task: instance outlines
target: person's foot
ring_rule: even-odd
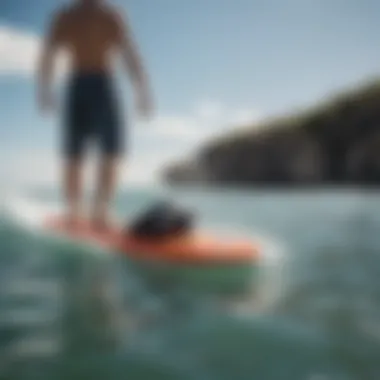
[[[72,230],[78,228],[80,223],[80,219],[78,214],[70,214],[66,215],[65,222],[65,226],[68,230]]]
[[[95,211],[92,218],[92,225],[96,230],[101,231],[105,231],[109,229],[110,225],[110,220],[108,215],[106,211],[104,210],[100,210],[102,211]]]
[[[94,229],[100,232],[103,232],[108,230],[110,226],[109,222],[107,218],[103,218],[95,217],[92,220],[92,225]]]

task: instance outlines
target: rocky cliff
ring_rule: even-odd
[[[170,183],[228,184],[249,186],[266,185],[281,185],[292,186],[326,184],[365,185],[380,184],[380,79],[358,89],[339,94],[299,114],[267,120],[260,128],[254,127],[222,137],[201,147],[197,155],[186,162],[176,163],[164,170],[164,178]]]

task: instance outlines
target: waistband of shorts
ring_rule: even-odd
[[[74,71],[70,74],[69,79],[72,81],[84,81],[88,80],[93,81],[93,80],[98,81],[98,80],[103,81],[108,81],[112,79],[112,77],[110,73],[106,71],[92,71],[76,70],[78,71]]]

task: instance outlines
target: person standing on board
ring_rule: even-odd
[[[122,18],[118,12],[101,0],[76,0],[74,3],[56,12],[50,25],[43,48],[38,69],[38,101],[42,112],[49,112],[55,107],[51,90],[54,58],[57,52],[62,48],[69,52],[71,74],[69,79],[62,119],[63,127],[63,154],[66,162],[64,172],[64,190],[68,207],[67,222],[74,226],[82,214],[81,205],[82,166],[86,145],[91,140],[95,140],[102,157],[98,175],[98,186],[96,190],[92,215],[92,220],[98,228],[107,228],[109,204],[116,188],[118,162],[124,151],[124,127],[112,78],[111,53],[116,51],[121,54],[130,74],[138,110],[143,117],[151,117],[152,109],[151,98],[146,75],[128,23]]]

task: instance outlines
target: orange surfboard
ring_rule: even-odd
[[[117,225],[112,226],[105,231],[100,231],[94,228],[89,221],[85,219],[80,222],[75,228],[66,226],[62,217],[51,217],[46,219],[44,227],[52,231],[74,239],[97,244],[135,259],[139,259],[162,262],[199,265],[219,265],[252,263],[259,260],[260,252],[259,245],[247,239],[219,237],[210,233],[201,231],[196,231],[184,236],[175,236],[161,240],[157,240],[142,238],[136,238]]]

